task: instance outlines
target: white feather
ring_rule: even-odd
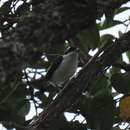
[[[65,81],[69,80],[69,78],[73,76],[76,71],[76,70],[78,66],[78,52],[76,51],[72,51],[74,52],[71,52],[65,55],[63,55],[63,59],[62,62],[59,67],[54,73],[52,77],[51,82],[53,82],[53,84],[62,85]]]

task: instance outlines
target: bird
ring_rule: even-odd
[[[53,85],[54,86],[60,86],[60,87],[72,77],[75,73],[77,69],[78,65],[78,61],[79,53],[78,55],[79,49],[79,48],[72,46],[74,47],[71,47],[67,48],[67,49],[64,53],[63,55],[60,55],[55,58],[49,68],[46,75],[46,80],[50,82],[49,83]]]

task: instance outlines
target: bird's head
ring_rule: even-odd
[[[75,47],[70,47],[65,51],[64,55],[73,54],[74,53],[78,53],[79,52],[79,48]]]

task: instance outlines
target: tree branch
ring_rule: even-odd
[[[128,64],[122,61],[120,62],[121,61],[117,61],[112,64],[113,66],[118,68],[123,69],[126,71],[130,71],[130,64]]]

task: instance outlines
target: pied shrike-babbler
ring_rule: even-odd
[[[78,57],[79,53],[78,55],[79,49],[76,47],[71,47],[67,49],[64,54],[56,57],[49,68],[46,75],[46,80],[50,82],[53,85],[61,86],[73,76],[76,71],[76,70],[78,66]]]

